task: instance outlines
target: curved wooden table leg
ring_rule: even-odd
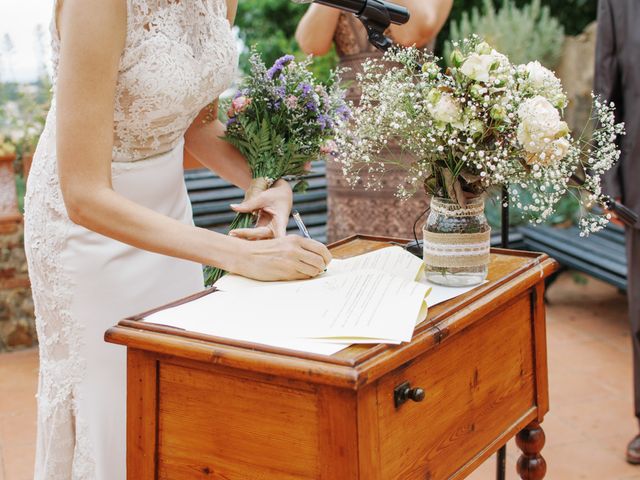
[[[522,453],[517,463],[517,471],[521,479],[526,480],[542,480],[546,473],[546,462],[540,453],[545,443],[545,436],[544,432],[540,426],[539,422],[534,421],[517,434],[516,439],[517,446],[521,449]]]

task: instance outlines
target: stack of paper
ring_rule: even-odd
[[[261,282],[234,275],[226,275],[215,284],[219,291],[182,305],[157,312],[147,317],[146,321],[180,328],[201,333],[317,353],[332,354],[353,343],[398,343],[410,341],[416,324],[426,317],[427,306],[425,299],[436,293],[437,303],[466,292],[470,288],[456,289],[435,286],[419,280],[422,275],[422,261],[400,247],[389,247],[345,260],[333,260],[324,274],[314,279],[288,282]]]

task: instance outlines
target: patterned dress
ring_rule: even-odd
[[[340,165],[333,161],[327,161],[328,200],[328,240],[332,242],[356,233],[413,238],[413,225],[415,220],[428,207],[428,200],[424,194],[417,194],[414,198],[404,201],[399,200],[395,195],[397,186],[403,177],[403,172],[398,170],[387,171],[382,181],[382,188],[378,190],[365,190],[361,187],[351,188],[344,177]],[[340,66],[350,69],[342,76],[348,86],[348,98],[355,103],[359,101],[360,91],[356,78],[357,73],[361,72],[361,63],[369,58],[378,58],[383,55],[368,42],[366,31],[358,19],[351,14],[341,14],[334,37],[334,41],[340,60]],[[410,161],[410,157],[391,147],[389,152],[382,155]],[[417,228],[418,238],[421,238],[422,219]],[[361,174],[360,184],[366,183],[366,176]]]
[[[38,398],[38,423],[35,480],[124,480],[126,476],[126,350],[103,342],[104,332],[121,319],[203,289],[202,268],[198,264],[140,250],[91,231],[71,222],[65,209],[58,179],[56,153],[56,105],[55,98],[35,154],[28,182],[25,211],[25,240],[34,297],[40,352],[40,368]],[[237,54],[224,0],[127,0],[127,39],[120,62],[115,101],[112,164],[113,188],[120,194],[144,206],[188,224],[192,224],[192,213],[183,178],[182,159],[184,133],[201,109],[219,95],[231,83],[237,65]],[[60,44],[54,17],[52,24],[54,83]]]

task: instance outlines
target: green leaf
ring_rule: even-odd
[[[303,179],[296,182],[296,183],[292,189],[294,193],[303,193],[308,189],[309,185],[308,181],[307,181]]]

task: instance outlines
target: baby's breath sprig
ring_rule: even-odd
[[[579,224],[585,234],[600,229],[608,221],[607,216],[591,208],[603,201],[601,177],[617,160],[620,153],[615,139],[624,132],[623,126],[615,122],[614,107],[594,98],[593,118],[597,125],[590,140],[574,139],[562,117],[568,99],[557,76],[537,62],[515,65],[485,42],[475,36],[454,44],[449,69],[440,69],[437,57],[412,47],[391,49],[382,60],[366,61],[359,77],[363,91],[360,104],[353,112],[351,129],[341,131],[337,139],[338,159],[347,178],[355,185],[366,171],[366,188],[377,188],[386,171],[391,167],[404,169],[406,174],[396,193],[406,199],[422,189],[429,195],[448,197],[464,206],[467,198],[483,194],[494,187],[510,185],[512,202],[534,222],[543,222],[551,216],[558,201],[567,194],[575,194],[583,207]],[[381,155],[393,143],[416,158],[409,163],[396,161],[388,155]],[[577,186],[570,181],[577,171],[583,172],[584,182]],[[388,61],[395,62],[398,67],[388,68]]]

